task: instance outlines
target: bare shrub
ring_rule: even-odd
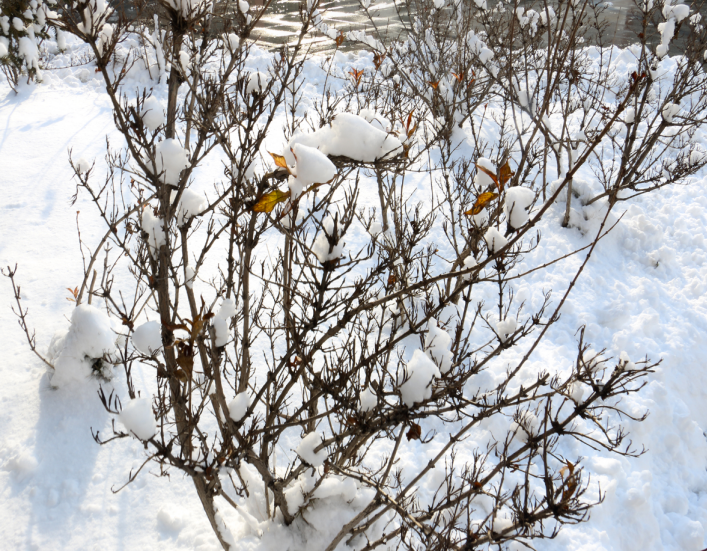
[[[316,1],[303,4],[301,33],[257,74],[248,66],[254,27],[271,2],[257,12],[240,9],[225,32],[211,28],[210,4],[160,2],[155,28],[129,31],[123,19],[106,30],[109,13],[94,1],[63,4],[58,26],[84,40],[96,57],[125,147],[107,151],[108,175],[99,184],[92,168],[73,161],[79,192],[92,198],[107,230],[89,256],[76,304],[95,296],[124,327],[119,349],[109,360],[124,379],[130,403],[102,390],[102,403],[128,427],[96,442],[138,438],[145,446],[144,467],[157,463],[163,475],[174,469],[189,475],[222,547],[235,546],[218,510],[231,507],[243,513],[256,501],[268,519],[305,530],[313,513],[325,511],[337,522],[303,543],[309,547],[477,548],[555,536],[562,524],[582,523],[602,494],[587,498],[589,479],[579,460],[561,457],[562,444],[573,440],[629,457],[642,453],[608,417],[642,419],[621,410],[620,396],[637,392],[655,365],[591,350],[580,329],[575,365],[528,371],[531,357],[545,339],[600,240],[617,222],[613,212],[618,203],[668,184],[682,183],[705,164],[691,137],[704,121],[704,28],[667,13],[688,34],[686,51],[670,74],[650,48],[659,31],[646,25],[628,75],[615,74],[616,50],[605,44],[600,10],[587,2],[509,4],[413,2],[398,5],[404,33],[399,40],[377,29],[342,34],[324,24]],[[579,226],[589,243],[577,253],[584,260],[558,300],[529,305],[514,298],[513,283],[562,259],[528,267],[523,260],[543,244],[537,228],[557,201],[565,202],[561,224]],[[303,41],[316,28],[335,40],[373,50],[373,66],[341,68],[335,54],[322,61],[327,80],[316,102],[303,106],[303,77],[311,57]],[[141,63],[166,87],[166,106],[144,91],[133,95],[123,84]],[[434,445],[432,457],[411,473],[400,470],[400,452],[415,440]],[[222,164],[223,176],[207,194],[193,192],[197,169],[209,159]],[[131,376],[136,362],[154,368],[154,388],[138,391]],[[271,158],[267,151],[271,135],[289,143]],[[421,485],[439,472],[435,493],[424,497]],[[495,429],[482,444],[470,437],[481,426]],[[646,22],[661,16],[661,2],[646,11]],[[132,416],[146,406],[149,419]],[[480,297],[494,297],[489,310]]]

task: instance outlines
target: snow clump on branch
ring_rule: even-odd
[[[369,162],[402,152],[402,143],[395,137],[370,124],[362,117],[348,113],[339,113],[334,118],[331,123],[312,133],[306,134],[298,132],[291,139],[284,155],[289,165],[294,165],[295,159],[290,149],[299,143],[316,149],[328,156],[343,156],[358,161]]]
[[[196,216],[204,210],[208,205],[204,196],[195,192],[188,188],[183,191],[177,218],[178,224],[181,226],[192,217]]]
[[[151,400],[148,398],[137,398],[128,402],[119,415],[120,422],[125,426],[127,430],[135,435],[141,440],[146,441],[156,434],[157,430],[155,419],[151,405]]]
[[[498,322],[496,329],[500,339],[504,344],[508,339],[515,331],[517,327],[517,322],[515,318],[511,317],[507,317],[507,318],[503,320]]]
[[[165,139],[158,144],[155,149],[155,166],[156,172],[162,176],[163,181],[167,184],[175,185],[178,183],[180,174],[182,170],[189,166],[189,162],[187,156],[187,151],[179,143],[176,139]]]
[[[261,93],[267,87],[269,79],[265,73],[261,72],[254,72],[249,75],[246,90],[247,94],[257,93]]]
[[[165,118],[163,106],[159,100],[153,96],[151,96],[144,101],[141,117],[146,127],[151,131],[155,131],[165,123]]]
[[[238,393],[228,404],[229,415],[232,420],[236,422],[240,422],[244,418],[251,403],[249,392],[245,391],[244,392]]]
[[[506,246],[508,242],[506,238],[502,235],[498,229],[494,227],[489,227],[484,236],[484,238],[487,244],[489,252],[492,254],[497,252]]]
[[[166,244],[166,235],[164,229],[164,224],[162,219],[154,214],[153,208],[148,204],[143,207],[141,222],[142,229],[148,236],[148,243],[151,254],[155,254],[160,247]]]
[[[232,298],[227,298],[223,300],[220,310],[215,315],[213,319],[213,325],[215,333],[215,347],[224,347],[230,338],[229,325],[230,319],[236,315],[236,306]]]
[[[528,210],[535,198],[535,194],[533,190],[525,187],[514,187],[507,190],[505,195],[504,212],[510,226],[515,229],[519,229],[529,221],[529,215]]]
[[[450,347],[452,340],[451,336],[443,329],[439,328],[436,319],[430,319],[428,326],[428,330],[425,341],[425,350],[428,355],[439,367],[441,372],[445,374],[451,369],[453,357]]]
[[[316,256],[321,264],[337,259],[342,256],[344,244],[340,242],[335,234],[334,221],[330,216],[327,216],[322,223],[323,232],[319,233],[312,247],[312,251]],[[329,237],[333,238],[336,242],[333,246],[330,244]]]
[[[432,393],[431,384],[434,378],[438,378],[441,376],[437,365],[422,350],[416,349],[403,374],[399,372],[398,383],[403,382],[399,387],[403,402],[409,407],[413,407],[414,404],[430,398]],[[403,383],[406,376],[409,377]]]
[[[161,324],[155,321],[149,321],[136,328],[132,336],[132,341],[135,348],[144,355],[151,356],[162,347]]]
[[[298,446],[295,451],[297,455],[310,465],[314,467],[322,466],[327,457],[327,452],[325,447],[315,453],[315,449],[322,443],[322,436],[317,432],[311,432],[304,436],[304,437]]]

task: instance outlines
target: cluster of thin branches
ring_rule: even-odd
[[[641,455],[614,420],[643,420],[622,410],[619,397],[639,391],[655,364],[610,358],[589,348],[581,329],[573,367],[552,366],[528,377],[531,358],[556,320],[600,239],[612,229],[615,205],[668,184],[685,183],[706,161],[691,139],[704,122],[706,96],[702,61],[707,39],[697,19],[678,21],[676,37],[687,42],[670,77],[655,50],[664,4],[636,5],[644,16],[631,75],[615,75],[616,50],[607,44],[601,9],[588,1],[497,4],[414,0],[396,4],[402,34],[376,28],[374,4],[361,3],[372,27],[335,36],[332,49],[347,44],[373,51],[374,66],[341,71],[334,54],[321,63],[327,79],[308,114],[302,108],[304,70],[311,57],[305,42],[311,32],[327,32],[316,0],[301,5],[302,31],[275,55],[255,87],[247,64],[259,19],[275,6],[272,0],[256,11],[234,10],[215,26],[211,3],[159,1],[154,29],[137,27],[123,18],[109,25],[110,13],[90,0],[62,4],[57,26],[88,44],[104,83],[125,148],[107,151],[108,176],[97,185],[95,171],[73,163],[80,193],[92,199],[107,230],[85,258],[85,278],[74,299],[98,298],[130,335],[146,316],[161,323],[162,349],[146,356],[124,341],[117,359],[110,359],[132,399],[139,395],[131,376],[135,362],[155,369],[152,402],[158,432],[147,441],[143,467],[157,462],[165,475],[173,468],[190,476],[215,534],[224,548],[230,547],[216,503],[241,509],[245,498],[260,492],[267,517],[295,525],[322,501],[316,490],[333,477],[353,480],[368,499],[328,536],[327,546],[468,549],[555,536],[562,525],[583,522],[602,494],[588,498],[589,480],[579,462],[562,457],[563,443],[573,441],[626,456]],[[325,186],[313,186],[300,197],[283,188],[293,179],[285,158],[264,159],[266,138],[275,134],[289,140],[332,124],[341,112],[358,114],[398,141],[399,147],[374,159],[330,155],[338,174]],[[513,283],[563,258],[528,268],[521,262],[542,243],[536,227],[558,201],[565,202],[562,226],[593,203],[602,209],[583,249],[565,254],[582,256],[582,263],[558,301],[547,292],[535,310],[514,298]],[[150,92],[126,90],[135,66],[151,69],[167,90],[166,120],[154,129],[142,121]],[[213,156],[223,164],[223,176],[195,213],[182,208],[198,167]],[[438,445],[433,457],[409,475],[399,469],[401,447],[419,441]],[[184,167],[174,175],[163,158],[167,140],[185,150]],[[286,463],[277,460],[277,449],[303,439],[314,446]],[[503,430],[480,443],[471,440],[473,432],[492,421]],[[419,490],[435,471],[443,470],[442,482],[428,498]],[[104,407],[119,416],[122,401],[101,391]],[[234,417],[228,404],[235,396],[247,397],[245,411]],[[219,307],[231,306],[225,319],[227,338],[217,325]],[[140,438],[114,427],[109,440]],[[478,297],[483,289],[497,299],[491,310]],[[375,209],[363,208],[362,193],[377,196]],[[35,349],[15,288],[22,326]],[[344,251],[346,236],[366,237]],[[422,381],[420,364],[434,367]],[[581,185],[590,173],[598,187]],[[145,224],[145,217],[158,220],[157,230]],[[135,35],[140,46],[122,47]]]

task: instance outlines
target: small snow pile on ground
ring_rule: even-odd
[[[230,336],[229,325],[231,318],[236,315],[236,306],[232,298],[227,298],[223,300],[221,307],[214,317],[212,322],[215,333],[215,343],[216,347],[223,347],[228,341]]]
[[[39,465],[35,457],[29,453],[25,451],[10,458],[2,467],[2,469],[12,473],[17,481],[22,482],[33,474]]]
[[[310,465],[314,467],[322,466],[327,457],[327,452],[325,447],[315,453],[315,449],[322,443],[322,436],[316,431],[305,435],[295,451],[297,455]]]
[[[236,422],[240,422],[244,418],[251,403],[249,392],[245,391],[237,394],[228,404],[229,415],[232,420]]]
[[[156,423],[151,404],[150,398],[136,398],[128,402],[123,408],[119,416],[119,420],[127,429],[141,440],[147,440],[154,436],[157,431]]]
[[[83,380],[91,376],[94,363],[98,359],[115,354],[115,346],[116,334],[113,329],[110,318],[102,311],[90,305],[82,304],[74,308],[71,318],[71,324],[65,335],[59,333],[53,337],[49,350],[49,361],[53,363],[55,371],[51,379],[52,386],[61,387]]]
[[[135,348],[144,355],[151,356],[162,347],[161,324],[155,321],[149,321],[136,328],[132,336],[132,341]]]
[[[409,378],[403,383],[399,387],[403,402],[409,407],[412,407],[416,402],[420,402],[431,397],[431,385],[433,378],[441,376],[437,365],[422,350],[417,349],[408,363],[405,373]],[[401,373],[398,378],[398,383],[402,382],[405,377]]]
[[[395,136],[390,135],[369,123],[362,117],[349,113],[338,113],[330,124],[310,134],[296,133],[291,139],[284,154],[290,166],[296,161],[290,151],[297,143],[316,148],[324,154],[330,156],[344,156],[354,160],[371,162],[389,155],[396,155],[402,151],[402,144]]]
[[[529,215],[528,210],[535,199],[535,195],[534,191],[528,188],[519,186],[508,189],[505,194],[504,211],[508,222],[513,229],[518,229],[525,225],[529,219]]]
[[[143,109],[141,113],[141,117],[145,125],[149,130],[154,132],[156,130],[165,123],[165,117],[163,107],[160,101],[152,95],[151,97],[147,98],[143,104]]]
[[[175,185],[178,183],[181,171],[186,168],[189,164],[187,156],[187,152],[176,139],[166,139],[157,144],[155,151],[155,165],[157,173],[162,175],[163,183]]]
[[[425,340],[425,350],[427,354],[439,367],[442,374],[446,374],[451,369],[453,356],[450,347],[452,340],[451,336],[443,329],[439,328],[436,319],[430,319],[428,326],[428,330]]]

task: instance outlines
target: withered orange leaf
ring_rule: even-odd
[[[386,57],[386,54],[375,54],[373,58],[374,64],[376,69],[379,69],[382,63]]]
[[[421,426],[415,423],[412,423],[407,433],[406,432],[406,437],[408,441],[415,440],[420,440],[421,436]]]
[[[499,182],[497,175],[485,167],[482,166],[478,164],[476,164],[477,169],[480,170],[491,178],[496,185],[500,192],[501,190],[502,192],[502,187]]]
[[[392,272],[389,276],[387,281],[388,285],[393,285],[396,281],[397,283],[397,276],[393,273]]]
[[[335,40],[336,46],[339,47],[342,45],[345,39],[345,35],[343,33],[339,33]]]
[[[464,74],[463,73],[457,74],[453,72],[452,73],[452,74],[458,82],[462,82],[464,78]]]
[[[511,172],[510,166],[508,161],[506,161],[499,170],[498,178],[500,185],[500,191],[502,192],[505,185],[515,174],[512,170]]]
[[[438,88],[439,84],[440,80],[433,82],[428,81],[427,84],[428,84],[433,87],[432,88],[436,90]]]
[[[352,69],[349,73],[353,78],[357,87],[360,82],[361,78],[364,72],[363,70],[357,70],[356,68],[352,68]]]
[[[464,213],[466,215],[477,215],[487,204],[498,196],[498,194],[493,192],[486,192],[479,195],[472,208]]]
[[[171,332],[173,332],[177,330],[183,330],[189,332],[190,332],[188,327],[184,324],[173,324],[162,321],[162,326],[167,330]]]
[[[570,476],[566,482],[566,486],[562,494],[562,503],[569,501],[573,496],[578,486],[578,480],[576,476]]]
[[[289,170],[285,157],[281,155],[275,154],[271,152],[269,152],[269,153],[273,158],[275,162],[276,166],[287,169],[289,173]]]
[[[289,190],[285,192],[278,190],[273,191],[265,194],[258,199],[257,203],[253,206],[252,211],[257,212],[264,212],[271,213],[276,205],[285,201],[290,198],[290,192]]]

